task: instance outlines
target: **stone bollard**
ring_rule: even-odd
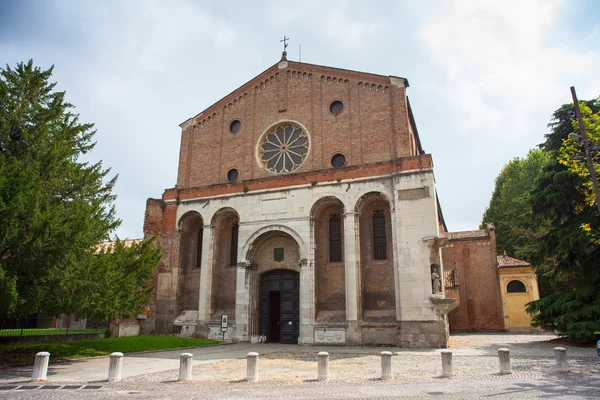
[[[566,349],[562,347],[555,347],[554,349],[554,353],[556,364],[557,370],[561,372],[569,372],[569,367],[567,359],[566,350]]]
[[[381,353],[381,379],[388,379],[392,378],[392,372],[391,363],[392,353],[388,351],[384,351],[382,352]]]
[[[504,348],[500,348],[499,350],[498,348],[498,353],[500,365],[500,374],[511,374],[510,357],[510,353],[509,349]]]
[[[247,354],[247,371],[246,380],[249,382],[258,382],[258,372],[259,354],[255,352],[251,352]]]
[[[452,351],[448,350],[443,350],[441,351],[442,361],[442,377],[448,377],[452,376],[453,372],[452,371]]]
[[[182,353],[180,356],[179,381],[192,381],[192,359],[193,355],[190,353]]]
[[[330,379],[329,378],[329,353],[325,352],[319,352],[318,355],[318,375],[317,379],[321,381]]]
[[[107,379],[109,383],[112,383],[121,381],[122,368],[123,360],[123,353],[119,352],[114,352],[110,355],[109,362],[109,366],[108,379]]]
[[[49,360],[50,352],[38,352],[36,355],[35,360],[31,382],[46,381],[47,379],[47,372]]]

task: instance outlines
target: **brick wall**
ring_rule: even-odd
[[[292,120],[301,123],[308,131],[310,138],[310,150],[304,164],[296,171],[301,173],[331,169],[331,156],[337,152],[345,155],[348,167],[391,160],[416,154],[415,140],[410,126],[406,100],[406,79],[377,75],[300,63],[288,62],[287,68],[281,69],[275,65],[182,125],[182,131],[177,188],[188,188],[227,183],[226,174],[229,169],[236,168],[240,172],[239,181],[263,178],[270,176],[256,162],[256,144],[265,130],[279,120]],[[344,110],[335,117],[328,108],[333,100],[341,100],[344,104]],[[241,121],[241,130],[235,134],[230,133],[230,123],[235,120]]]
[[[451,239],[442,249],[442,256],[445,270],[458,268],[459,284],[458,292],[460,305],[448,315],[450,331],[504,331],[504,322],[501,295],[499,289],[499,279],[496,256],[495,232],[488,229],[486,237]],[[445,292],[447,297],[453,297],[458,293],[454,290]]]

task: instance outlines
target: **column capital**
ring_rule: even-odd
[[[247,261],[237,262],[237,268],[240,269],[248,269],[252,268],[252,266],[251,262]]]

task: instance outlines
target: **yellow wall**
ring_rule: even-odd
[[[516,332],[533,332],[538,330],[531,326],[531,316],[525,312],[525,305],[529,302],[539,299],[539,293],[536,274],[531,267],[504,267],[500,269],[500,286],[502,295],[505,325],[507,331]],[[507,293],[507,284],[513,280],[520,280],[525,286],[527,292],[515,293]]]

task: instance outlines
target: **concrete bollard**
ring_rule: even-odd
[[[182,353],[180,356],[179,380],[180,381],[192,381],[192,359],[193,355],[190,353]]]
[[[318,375],[317,379],[320,381],[327,380],[329,379],[329,353],[325,352],[319,352],[318,355]]]
[[[259,354],[255,352],[251,352],[247,354],[247,371],[246,380],[249,382],[257,382],[259,377],[258,374]]]
[[[452,351],[448,350],[443,350],[441,351],[442,361],[442,377],[448,377],[452,376],[453,372],[452,371]]]
[[[392,353],[388,351],[384,351],[382,352],[381,353],[381,379],[388,379],[392,378],[392,372],[391,363]]]
[[[111,383],[117,382],[121,381],[122,368],[123,360],[123,353],[119,352],[114,352],[110,355],[109,362],[109,369],[107,382]]]
[[[567,359],[566,350],[566,349],[562,347],[555,347],[554,349],[554,353],[556,364],[557,370],[561,372],[569,372],[569,367]]]
[[[35,361],[31,381],[34,382],[43,381],[47,381],[47,372],[49,360],[50,352],[39,352],[36,354]]]
[[[500,365],[500,374],[511,374],[510,357],[510,353],[509,349],[504,348],[500,348],[499,350],[498,348],[498,353]]]

